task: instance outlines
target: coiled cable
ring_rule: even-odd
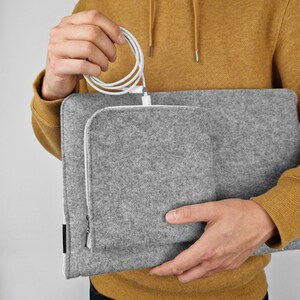
[[[102,81],[98,78],[93,76],[83,75],[88,84],[100,93],[112,95],[119,95],[127,93],[134,92],[134,89],[142,76],[142,84],[143,82],[142,91],[144,94],[142,97],[143,105],[150,105],[151,101],[150,97],[147,93],[146,88],[146,83],[143,71],[144,71],[144,57],[143,52],[136,38],[126,29],[120,26],[120,29],[123,33],[125,38],[131,49],[136,60],[134,67],[128,75],[121,79],[115,82],[110,83],[106,83]]]

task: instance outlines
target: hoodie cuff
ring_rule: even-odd
[[[300,179],[286,176],[288,177],[281,177],[276,185],[265,193],[259,196],[252,197],[248,200],[254,201],[263,207],[269,215],[277,227],[278,232],[279,233],[264,243],[272,249],[283,249],[292,241],[300,237]]]

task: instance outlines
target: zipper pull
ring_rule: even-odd
[[[90,226],[89,217],[90,216],[86,215],[87,222],[87,226],[86,235],[85,247],[88,247],[88,240],[90,232]]]

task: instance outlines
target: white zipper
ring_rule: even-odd
[[[85,247],[91,249],[90,227],[90,209],[88,204],[89,194],[88,188],[88,184],[87,163],[87,153],[86,149],[87,143],[86,139],[87,131],[87,125],[89,121],[89,119],[85,126],[84,133],[84,141],[83,145],[84,149],[84,155],[85,173],[85,182],[86,198],[86,202],[88,210],[88,214],[86,216],[87,223],[86,232],[86,236]]]
[[[87,223],[86,236],[85,247],[90,248],[88,249],[92,248],[90,246],[91,241],[90,240],[90,226],[89,215],[86,215]]]

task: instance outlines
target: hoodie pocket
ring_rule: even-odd
[[[215,200],[216,193],[213,166],[213,150],[210,137],[202,131],[201,115],[202,111],[199,107],[157,105],[152,106],[108,107],[97,111],[88,121],[85,128],[85,156],[86,188],[89,225],[87,246],[93,251],[104,250],[122,249],[140,246],[151,246],[194,241],[203,233],[205,223],[171,224],[165,221],[165,215],[168,211],[181,206]]]

